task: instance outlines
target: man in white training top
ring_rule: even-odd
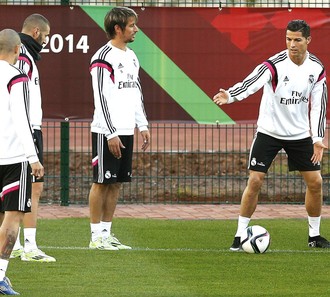
[[[322,178],[320,170],[320,163],[323,156],[323,152],[327,147],[323,143],[326,122],[327,96],[326,73],[324,67],[318,58],[308,52],[307,48],[311,41],[310,28],[304,20],[293,20],[288,23],[286,30],[286,41],[287,49],[275,55],[256,67],[252,73],[241,82],[226,90],[222,89],[213,98],[214,102],[219,105],[231,103],[243,100],[263,87],[263,91],[257,124],[257,131],[251,147],[248,166],[249,172],[248,182],[242,196],[238,226],[231,249],[233,251],[241,250],[240,239],[240,234],[248,225],[257,205],[259,193],[265,176],[272,162],[279,151],[284,149],[288,157],[289,171],[299,170],[306,184],[305,204],[308,216],[309,231],[308,246],[315,248],[330,248],[330,242],[320,235],[321,210],[323,197],[322,188]]]

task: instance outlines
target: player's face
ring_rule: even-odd
[[[130,17],[124,31],[122,33],[122,37],[124,42],[127,43],[133,42],[135,38],[135,34],[138,32],[138,28],[136,24],[136,20],[134,17]]]
[[[305,56],[307,49],[309,42],[310,44],[311,37],[305,38],[307,37],[303,37],[301,32],[294,32],[287,30],[286,35],[286,42],[287,48],[289,52],[289,56],[294,60],[299,59],[303,59]]]
[[[50,32],[50,30],[49,26],[46,26],[45,30],[42,30],[38,28],[36,28],[37,32],[36,30],[36,40],[40,45],[44,45],[46,41],[46,40],[49,36]]]

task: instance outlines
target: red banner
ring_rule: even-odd
[[[214,8],[147,8],[143,10],[134,8],[139,15],[138,26],[156,45],[164,53],[202,90],[211,98],[220,87],[227,88],[244,78],[259,63],[285,48],[285,28],[290,19],[304,19],[311,25],[312,41],[308,49],[321,60],[326,68],[330,68],[330,56],[328,46],[330,42],[330,9],[302,9],[294,8],[291,12],[283,8],[250,9],[246,8],[225,8],[221,10]],[[36,12],[44,15],[51,21],[51,36],[42,53],[42,60],[38,62],[42,89],[44,118],[53,119],[91,119],[93,112],[93,101],[90,76],[88,71],[90,59],[94,52],[107,41],[105,33],[80,7],[56,6],[2,6],[0,11],[1,27],[14,29],[20,31],[24,20],[28,15]],[[160,121],[191,121],[191,116],[153,79],[141,68],[141,80],[143,85],[146,108],[149,120]],[[222,108],[235,122],[255,121],[258,114],[260,91],[243,102],[226,106]]]

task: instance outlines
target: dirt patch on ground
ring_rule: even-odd
[[[199,152],[189,153],[185,152],[177,153],[135,153],[133,164],[133,179],[131,183],[124,184],[121,195],[121,202],[130,203],[239,203],[243,191],[246,185],[248,173],[247,166],[248,153],[213,153]],[[70,203],[78,203],[87,204],[88,194],[92,181],[90,159],[90,153],[70,153],[68,172],[63,165],[61,177],[61,157],[59,153],[45,153],[45,160],[46,176],[44,193],[42,200],[48,203],[59,202],[64,199],[68,199]],[[280,154],[275,161],[268,174],[260,195],[260,202],[271,202],[300,203],[304,201],[305,186],[299,174],[287,173],[286,156]]]

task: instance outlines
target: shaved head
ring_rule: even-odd
[[[6,54],[14,51],[14,48],[18,45],[20,45],[21,41],[19,36],[17,32],[11,29],[5,29],[1,31],[0,32],[0,53],[2,54]]]
[[[21,41],[19,36],[17,32],[15,30],[9,29],[5,29],[1,31],[0,32],[0,59],[6,61],[11,64],[15,64],[18,58]]]
[[[43,31],[47,30],[47,27],[50,27],[50,23],[49,22],[43,15],[39,14],[33,14],[29,16],[28,16],[23,23],[22,32],[27,32],[27,33],[31,32],[34,28],[38,27],[39,29]]]

